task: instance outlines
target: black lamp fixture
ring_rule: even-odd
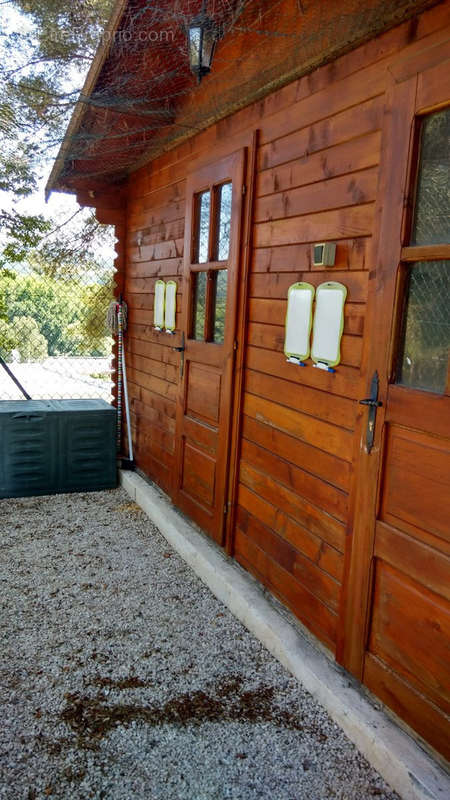
[[[210,72],[217,36],[217,29],[215,23],[206,13],[206,0],[202,0],[202,8],[200,14],[193,18],[189,25],[188,30],[189,61],[191,70],[197,78],[199,84],[204,76]]]

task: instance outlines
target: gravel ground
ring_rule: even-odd
[[[0,501],[1,559],[1,661],[0,799],[31,800],[35,798],[185,800],[293,800],[397,798],[325,712],[199,580],[169,546],[156,528],[121,489],[109,492]]]

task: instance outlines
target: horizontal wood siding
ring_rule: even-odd
[[[175,457],[175,417],[178,386],[179,356],[172,348],[178,343],[178,337],[155,331],[153,325],[154,288],[156,279],[176,280],[178,285],[177,312],[180,308],[182,287],[181,281],[184,230],[185,178],[172,183],[166,174],[167,185],[161,177],[148,187],[147,193],[130,191],[128,207],[127,248],[128,261],[125,285],[125,294],[128,305],[128,330],[126,340],[132,428],[136,452],[136,460],[139,467],[168,492],[172,491]],[[143,238],[139,247],[138,233]]]
[[[380,66],[367,64],[360,72],[300,100],[288,113],[262,122],[254,220],[254,248],[250,276],[243,434],[235,553],[238,560],[274,591],[331,650],[335,649],[347,527],[354,434],[371,255],[371,241],[377,185],[384,97]],[[348,288],[341,362],[335,375],[286,363],[283,353],[287,290],[294,281],[307,281],[316,286],[327,280],[341,281]],[[336,266],[325,269],[313,266],[312,243],[329,240],[337,242]]]
[[[173,488],[175,440],[175,407],[178,390],[179,355],[172,350],[180,336],[171,337],[152,329],[154,285],[156,278],[177,280],[179,310],[181,297],[186,178],[196,160],[212,161],[248,145],[256,128],[259,132],[246,331],[239,476],[234,547],[235,558],[275,593],[333,652],[336,645],[347,533],[349,525],[357,400],[361,397],[361,357],[370,277],[375,267],[372,240],[377,192],[381,135],[388,70],[399,51],[420,52],[420,39],[438,29],[445,11],[421,15],[414,26],[403,25],[208,128],[141,169],[129,179],[126,298],[129,305],[128,358],[133,431],[138,465],[170,494]],[[307,281],[316,286],[327,280],[341,281],[348,288],[341,362],[335,374],[287,363],[283,351],[287,290],[294,281]],[[336,265],[325,270],[312,264],[312,244],[323,241],[337,242]],[[137,233],[144,234],[139,248]]]

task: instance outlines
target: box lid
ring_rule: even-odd
[[[99,411],[115,413],[115,408],[102,399],[66,399],[62,400],[0,400],[0,414],[22,414],[58,412],[59,413],[77,413]]]

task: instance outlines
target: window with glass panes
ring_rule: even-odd
[[[407,387],[442,394],[450,393],[449,357],[450,335],[450,107],[425,116],[421,121],[419,153],[414,199],[411,217],[409,245],[402,249],[404,300],[401,320],[395,379],[397,383]]]
[[[192,263],[199,266],[192,273],[192,307],[190,331],[190,337],[197,340],[221,344],[224,340],[225,330],[228,272],[228,261],[230,249],[231,216],[232,208],[232,183],[228,181],[211,187],[197,194],[194,199],[195,205]]]

